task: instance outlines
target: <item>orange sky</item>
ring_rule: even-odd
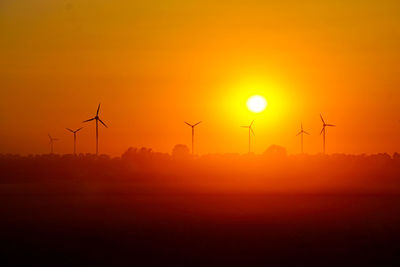
[[[257,0],[204,1],[177,0],[173,1],[91,0],[17,0],[3,0],[0,4],[0,83],[1,87],[0,108],[0,153],[44,153],[49,151],[47,132],[61,139],[55,146],[56,153],[72,152],[72,136],[64,127],[79,128],[82,121],[94,115],[98,102],[102,102],[101,118],[109,125],[109,129],[100,128],[100,152],[119,155],[130,146],[150,147],[157,151],[169,152],[176,143],[190,144],[190,129],[183,121],[195,122],[201,120],[205,122],[197,128],[197,150],[200,154],[219,152],[247,152],[247,131],[239,127],[255,119],[255,149],[259,154],[272,144],[284,145],[290,153],[299,153],[300,141],[295,135],[299,130],[301,120],[312,136],[305,138],[305,151],[312,153],[320,152],[322,148],[320,113],[330,122],[339,126],[327,131],[327,152],[367,153],[400,151],[400,74],[400,1],[332,1],[265,1]],[[78,134],[78,152],[94,152],[94,124],[89,124]],[[270,106],[263,113],[253,114],[246,109],[246,99],[254,93],[265,96]]]

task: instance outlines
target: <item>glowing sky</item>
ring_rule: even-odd
[[[121,154],[129,146],[146,146],[158,151],[169,152],[176,143],[190,144],[190,128],[182,122],[204,121],[196,130],[197,142],[196,149],[200,154],[218,152],[247,152],[247,131],[239,126],[248,124],[255,118],[255,151],[260,153],[273,143],[285,146],[291,154],[300,151],[300,140],[295,136],[303,122],[305,130],[313,135],[305,137],[305,152],[316,153],[322,149],[320,112],[328,122],[339,126],[327,131],[327,152],[367,153],[400,151],[400,1],[341,0],[323,1],[269,1],[261,0],[197,1],[69,0],[1,0],[0,5],[0,153],[43,153],[49,151],[47,132],[61,139],[55,146],[56,153],[72,152],[72,136],[64,127],[79,128],[82,121],[94,115],[98,102],[102,102],[101,118],[109,125],[109,129],[100,128],[100,151],[115,155]],[[78,152],[94,152],[94,125],[90,124],[78,134]],[[264,112],[257,114],[251,113],[246,106],[247,97],[256,94],[267,98],[268,106]]]

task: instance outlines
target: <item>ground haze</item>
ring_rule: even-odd
[[[153,152],[147,149],[129,149],[121,158],[97,157],[90,155],[48,155],[25,157],[6,155],[1,157],[2,182],[0,189],[2,218],[0,225],[3,230],[1,245],[5,261],[9,264],[32,264],[71,265],[83,264],[102,265],[213,265],[217,266],[226,265],[311,265],[328,266],[383,265],[399,261],[397,254],[400,235],[399,157],[386,155],[359,156],[341,155],[324,156],[248,155],[212,155],[197,157],[177,153],[172,156]]]

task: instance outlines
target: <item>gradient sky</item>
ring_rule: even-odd
[[[320,152],[322,147],[320,112],[328,122],[339,125],[327,131],[327,152],[368,153],[400,151],[400,2],[376,0],[288,1],[243,0],[215,1],[165,0],[159,1],[107,0],[0,0],[0,126],[0,153],[44,153],[49,151],[47,132],[61,139],[55,146],[55,152],[67,153],[72,151],[72,136],[64,127],[79,128],[82,121],[94,116],[98,102],[102,103],[101,117],[109,125],[109,129],[100,128],[100,152],[119,155],[130,146],[150,147],[157,151],[169,152],[176,143],[190,144],[190,128],[182,122],[204,121],[197,129],[197,150],[200,154],[219,152],[234,152],[245,153],[247,149],[247,131],[238,126],[249,124],[255,118],[255,149],[259,154],[272,144],[283,145],[291,153],[299,153],[301,141],[295,135],[299,131],[301,120],[312,136],[305,138],[305,150],[310,153]],[[94,152],[94,124],[87,124],[78,137],[78,152]],[[254,93],[265,96],[270,106],[262,113],[254,114],[246,109],[246,99]]]

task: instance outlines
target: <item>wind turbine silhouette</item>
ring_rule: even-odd
[[[195,126],[196,126],[202,122],[200,121],[193,125],[188,123],[189,122],[184,121],[186,124],[192,128],[192,155],[194,155],[194,130]]]
[[[54,148],[54,141],[58,141],[59,139],[51,137],[51,136],[49,133],[48,136],[50,141],[49,143],[51,147],[51,154],[53,154]]]
[[[334,127],[337,125],[329,124],[325,123],[325,122],[321,114],[320,115],[323,125],[323,127],[321,131],[320,135],[323,134],[323,152],[325,155],[326,149],[326,127]]]
[[[107,126],[99,117],[100,103],[99,103],[96,114],[96,116],[90,119],[83,121],[84,123],[87,122],[94,120],[96,121],[96,156],[98,156],[98,122],[99,122],[105,126],[107,128],[108,128]]]
[[[304,131],[302,122],[301,125],[301,131],[295,136],[297,136],[301,135],[301,152],[303,155],[303,147],[304,149],[303,142],[303,135],[305,134],[310,135],[308,132]]]
[[[76,133],[82,129],[83,128],[85,127],[82,127],[76,130],[72,130],[68,128],[66,128],[67,130],[73,133],[74,137],[74,155],[76,155]]]
[[[240,126],[243,128],[248,128],[249,130],[248,136],[249,138],[249,155],[251,152],[251,132],[255,137],[255,134],[253,130],[252,126],[254,122],[254,119],[249,126]]]

